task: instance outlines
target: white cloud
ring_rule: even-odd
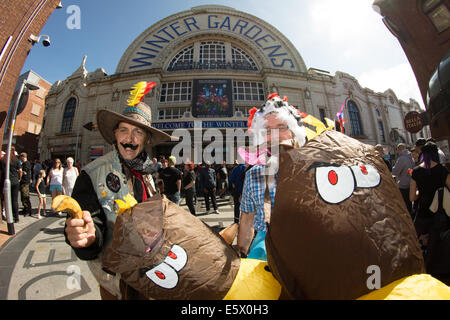
[[[313,25],[312,27],[325,36],[330,42],[338,44],[346,43],[350,39],[365,39],[367,35],[375,34],[377,24],[373,23],[380,19],[375,13],[371,7],[372,0],[346,0],[342,1],[330,0],[312,1],[309,11]]]
[[[394,91],[398,98],[406,102],[411,98],[415,99],[424,110],[424,105],[416,79],[414,74],[409,64],[407,63],[403,63],[392,67],[384,69],[373,69],[373,70],[361,73],[357,78],[361,86],[366,87],[378,92],[384,92],[390,88]]]

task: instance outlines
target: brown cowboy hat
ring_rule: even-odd
[[[146,103],[141,102],[134,106],[127,106],[121,114],[116,112],[104,109],[97,111],[97,122],[98,128],[103,137],[109,144],[113,144],[115,141],[115,136],[114,131],[120,122],[125,122],[141,128],[147,131],[150,135],[150,141],[149,145],[153,146],[173,140],[171,136],[151,126],[152,119],[151,114],[151,109]]]

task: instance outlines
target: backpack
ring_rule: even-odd
[[[437,209],[434,213],[433,220],[429,235],[429,240],[424,258],[427,272],[433,275],[446,274],[450,274],[450,217],[448,208],[444,208],[444,194],[447,193],[447,198],[449,193],[446,186],[445,186],[438,189],[435,194],[435,198],[437,198]]]
[[[446,214],[446,215],[450,217],[450,193],[449,189],[445,186],[436,190],[433,200],[429,208],[431,212],[436,213],[438,209],[440,209],[439,205],[443,207],[442,208]]]

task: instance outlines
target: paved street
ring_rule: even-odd
[[[26,217],[20,216],[20,222],[15,225],[16,235],[9,237],[7,233],[6,221],[2,221],[0,225],[0,300],[95,300],[100,299],[97,283],[88,268],[87,263],[78,259],[70,248],[64,241],[63,229],[65,219],[49,213],[47,217],[39,220],[35,217]],[[227,198],[218,200],[220,214],[205,214],[204,202],[201,201],[202,207],[198,213],[198,217],[215,229],[220,229],[229,225],[233,222],[233,210],[232,203]],[[33,209],[35,213],[39,199],[33,193],[31,197]],[[183,198],[181,205],[187,210]],[[47,196],[47,203],[50,204],[51,198]]]

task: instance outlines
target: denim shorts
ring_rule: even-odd
[[[49,190],[50,192],[57,191],[61,191],[62,193],[62,185],[50,185]]]
[[[173,194],[166,194],[166,197],[171,201],[178,205],[179,205],[180,199],[180,192],[177,192]]]

